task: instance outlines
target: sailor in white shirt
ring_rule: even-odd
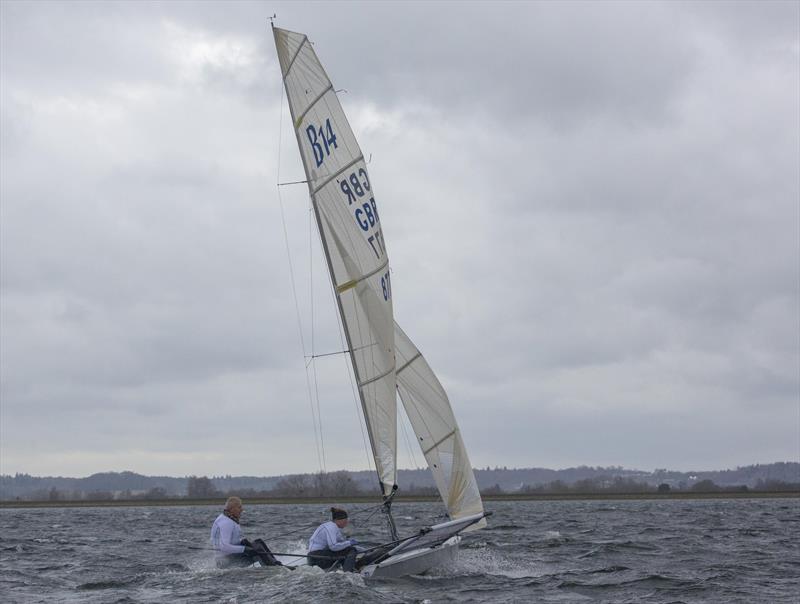
[[[259,538],[253,543],[241,537],[240,518],[243,508],[241,499],[237,497],[229,497],[226,502],[224,510],[215,520],[211,529],[210,539],[215,552],[216,563],[218,567],[241,566],[249,566],[257,562],[264,566],[281,565],[272,555],[264,542]]]
[[[347,539],[341,531],[349,522],[347,512],[339,508],[331,508],[332,520],[324,523],[316,529],[309,541],[308,561],[310,565],[327,569],[341,560],[343,570],[349,572],[354,570],[357,551],[355,546],[358,542],[354,539]]]

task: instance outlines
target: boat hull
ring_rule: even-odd
[[[360,571],[361,576],[367,579],[397,578],[409,575],[422,574],[434,568],[452,564],[456,559],[459,545],[461,538],[458,536],[454,536],[443,543],[434,547],[419,548],[403,552],[377,564],[372,564],[365,567]]]

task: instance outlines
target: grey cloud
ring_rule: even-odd
[[[308,390],[320,392],[329,468],[365,466],[356,405],[341,355],[318,360],[307,384],[303,354],[311,353],[309,267],[313,267],[315,353],[343,349],[304,186],[281,188],[306,343],[300,348],[275,181],[302,179],[292,133],[284,125],[279,172],[277,130],[281,92],[266,15],[277,11],[279,26],[308,32],[334,81],[367,154],[392,262],[395,315],[443,379],[476,465],[620,464],[643,467],[736,465],[795,455],[800,331],[798,265],[800,259],[797,4],[793,3],[468,3],[454,15],[450,4],[70,3],[2,3],[0,318],[2,471],[87,472],[108,469],[106,459],[138,471],[259,474],[317,470]],[[289,459],[254,459],[251,442],[266,442],[298,451]]]
[[[335,77],[346,89],[357,89],[359,95],[399,104],[415,98],[462,113],[471,113],[516,124],[533,114],[565,126],[591,120],[592,116],[610,114],[627,121],[663,119],[671,97],[684,78],[692,50],[688,40],[681,44],[680,13],[657,4],[630,6],[622,13],[594,3],[544,5],[537,3],[463,4],[455,17],[446,4],[414,3],[374,7],[366,11],[331,11],[329,25],[308,35],[336,66]],[[357,61],[341,55],[348,47],[340,43],[342,36],[352,36],[366,52],[360,52]],[[284,21],[291,30],[292,14]],[[375,20],[388,25],[374,27]]]

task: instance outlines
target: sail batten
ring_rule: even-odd
[[[351,163],[347,165],[342,167],[337,173],[328,176],[326,180],[313,190],[313,194],[315,194],[320,190],[326,186],[329,182],[335,178],[340,175],[363,159],[363,155],[358,155]]]
[[[456,430],[454,429],[441,438],[436,442],[428,446],[428,448],[423,450],[423,454],[427,455],[438,447],[442,445],[445,441],[455,435]]]
[[[306,114],[313,108],[316,103],[320,101],[327,92],[333,88],[333,84],[328,84],[330,85],[318,94],[318,95],[305,110],[300,116],[296,118],[295,123],[297,124],[301,123]]]
[[[381,265],[369,273],[359,278],[346,283],[339,286],[337,286],[337,293],[341,294],[357,285],[362,281],[371,277],[384,270],[388,267],[388,260]]]
[[[359,388],[362,388],[374,382],[384,378],[391,373],[394,373],[394,367],[393,367],[383,374],[376,376],[365,381],[359,383]]]
[[[418,353],[408,360],[402,365],[396,369],[396,374],[399,374],[412,364],[414,361],[422,356],[419,352]]]
[[[299,55],[302,48],[304,44],[306,44],[308,40],[306,36],[303,36],[303,39],[296,51],[292,57],[283,75],[285,77],[291,69],[295,61]]]

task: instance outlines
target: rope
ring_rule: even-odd
[[[292,261],[284,208],[280,189],[278,185],[277,194],[279,203],[286,250],[296,316],[301,347],[304,358],[306,349],[304,340],[302,322],[297,293],[296,284]],[[315,438],[315,446],[319,469],[323,470],[324,450],[321,452],[321,423],[318,430],[318,421],[315,413],[311,385],[308,372],[308,368],[306,365],[305,376]],[[282,141],[283,108],[284,88],[281,84],[281,94],[279,124],[278,130],[279,134],[277,157],[277,174],[280,175]]]
[[[394,540],[390,542],[377,544],[371,547],[365,548],[358,552],[359,555],[371,552],[383,548],[391,547],[421,536],[427,533],[431,529],[422,529],[416,534]],[[308,557],[309,553],[303,554],[294,553],[276,552],[268,552],[275,556],[289,556],[299,558]],[[320,555],[314,554],[314,557],[329,559],[340,559],[336,556]]]
[[[314,221],[313,216],[313,207],[309,207],[309,289],[310,303],[311,325],[311,357],[310,364],[312,369],[314,386],[316,398],[316,410],[319,426],[320,443],[322,454],[322,469],[326,473],[326,465],[320,401],[318,379],[314,358],[315,340],[315,320],[313,270],[313,225]]]
[[[417,469],[419,468],[413,449],[410,444],[410,441],[406,427],[406,422],[401,415],[400,423],[402,431],[408,452],[409,452],[410,458],[414,468]]]
[[[274,539],[283,538],[303,531],[307,531],[311,528],[320,525],[316,522],[314,522],[296,529],[276,535],[273,535],[269,538]],[[377,505],[353,510],[349,512],[349,516],[353,517],[366,512],[372,511],[372,515],[371,513],[364,522],[368,521],[374,514],[374,513],[382,508],[383,504],[382,503]]]
[[[346,357],[344,357],[345,372],[347,373],[350,384],[353,397],[353,401],[356,408],[356,417],[361,433],[363,446],[368,470],[375,470],[373,460],[370,454],[370,448],[367,442],[365,427],[366,418],[364,416],[360,402],[360,398],[357,392],[350,365]],[[344,329],[341,318],[337,312],[337,323],[341,345],[345,352],[348,352],[344,334]],[[334,305],[337,303],[333,286],[332,284],[331,293]]]

